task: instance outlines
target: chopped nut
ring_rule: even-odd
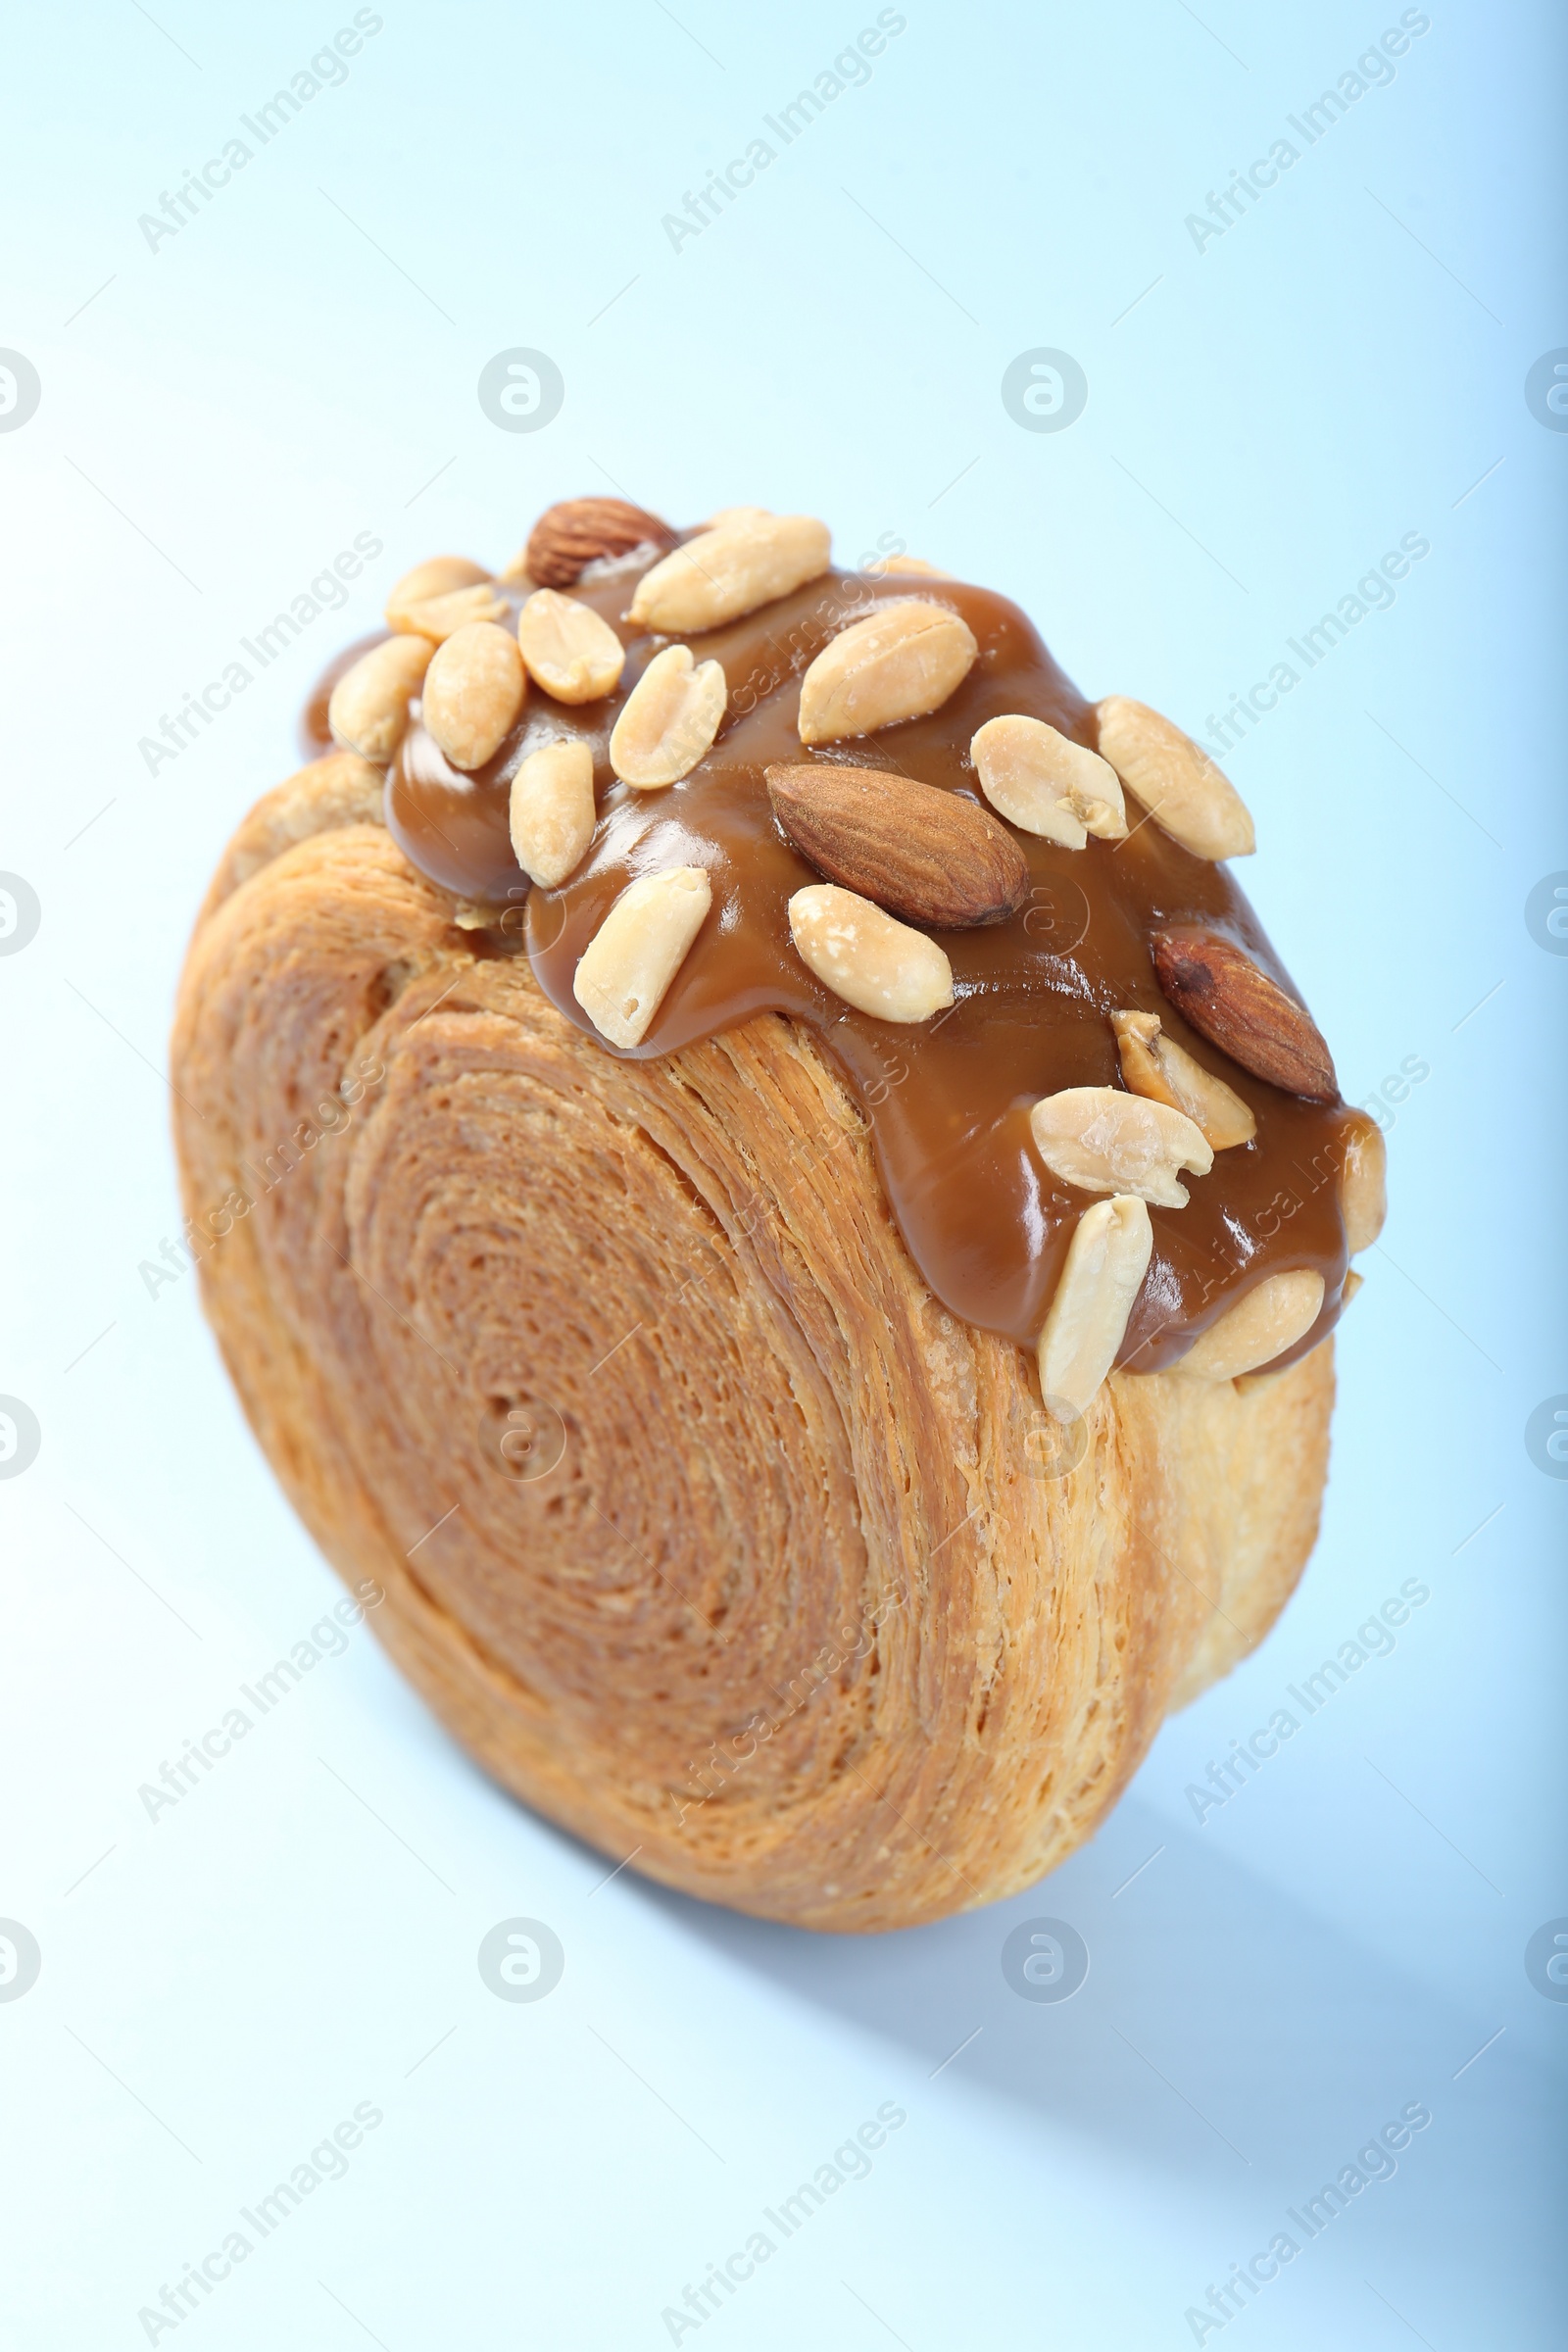
[[[1341,1205],[1348,1250],[1354,1256],[1377,1241],[1386,1217],[1386,1149],[1382,1132],[1371,1118],[1358,1116],[1348,1130],[1341,1178]]]
[[[590,606],[546,587],[529,596],[518,614],[517,638],[523,660],[534,680],[556,700],[574,706],[611,694],[618,682],[624,662],[624,648],[612,628]]]
[[[507,620],[509,609],[504,599],[496,595],[489,584],[481,582],[410,603],[404,609],[403,616],[406,627],[440,643],[461,627],[476,622]]]
[[[435,648],[424,635],[401,634],[370,649],[343,674],[332,691],[328,707],[328,722],[335,740],[373,763],[385,766],[396,751],[408,725],[410,700],[417,693]]]
[[[862,734],[933,711],[948,700],[974,662],[979,650],[973,634],[957,612],[929,602],[901,601],[883,605],[837,635],[808,666],[801,685],[799,730],[802,741],[810,745]]]
[[[644,628],[665,633],[696,632],[720,626],[787,594],[828,569],[831,537],[825,524],[806,515],[778,516],[756,511],[739,511],[678,548],[643,575],[634,593],[629,617]]]
[[[1227,1084],[1207,1070],[1176,1043],[1164,1036],[1158,1014],[1120,1010],[1110,1016],[1117,1041],[1123,1079],[1130,1091],[1149,1100],[1165,1103],[1190,1117],[1215,1152],[1250,1142],[1257,1130],[1251,1109]]]
[[[1364,1278],[1356,1271],[1352,1269],[1347,1271],[1342,1288],[1341,1300],[1342,1310],[1349,1304],[1364,1286]]]
[[[592,839],[596,821],[593,756],[589,743],[579,737],[547,744],[523,760],[513,779],[510,794],[510,833],[518,863],[535,884],[553,889],[578,865]]]
[[[1085,1411],[1113,1364],[1152,1253],[1152,1230],[1148,1208],[1142,1197],[1121,1195],[1095,1203],[1079,1219],[1037,1348],[1044,1408],[1056,1420],[1067,1423]]]
[[[983,791],[1002,815],[1024,830],[1075,850],[1084,848],[1089,832],[1109,840],[1123,839],[1128,831],[1121,783],[1108,761],[1073,742],[1043,720],[1020,714],[1006,714],[990,720],[976,732],[969,746]]]
[[[572,993],[605,1038],[620,1048],[633,1048],[642,1041],[699,931],[711,904],[711,886],[706,869],[685,865],[637,879],[619,895],[577,965]]]
[[[385,616],[389,627],[399,632],[414,632],[416,625],[409,615],[416,606],[464,588],[484,584],[491,576],[484,567],[468,560],[451,556],[433,558],[412,567],[396,582],[385,603]]]
[[[1322,1274],[1308,1269],[1295,1269],[1270,1276],[1255,1286],[1202,1333],[1173,1370],[1214,1381],[1231,1379],[1256,1371],[1290,1348],[1311,1329],[1321,1310],[1325,1289]]]
[[[1184,1166],[1200,1175],[1211,1169],[1213,1153],[1209,1145],[1193,1120],[1166,1104],[1102,1086],[1067,1089],[1035,1102],[1029,1118],[1033,1140],[1046,1165],[1066,1183],[1091,1192],[1129,1194],[1164,1206],[1188,1205],[1189,1193],[1177,1179],[1177,1170]]]
[[[610,738],[610,760],[617,777],[638,789],[657,789],[679,781],[708,754],[724,714],[727,687],[724,671],[715,660],[696,664],[689,647],[678,645],[665,648],[650,662],[621,710]]]
[[[1215,762],[1175,724],[1142,703],[1114,696],[1102,701],[1097,708],[1100,752],[1165,832],[1196,856],[1216,860],[1251,853],[1255,847],[1254,827],[1245,802]]]
[[[505,629],[486,621],[463,625],[436,649],[426,670],[421,701],[421,722],[452,765],[466,772],[482,766],[494,756],[514,723],[524,702],[527,681],[518,648]]]
[[[794,894],[787,905],[791,936],[804,961],[829,989],[861,1011],[889,1022],[919,1023],[954,1001],[952,966],[936,941],[903,923],[863,897],[833,884],[809,886]]]

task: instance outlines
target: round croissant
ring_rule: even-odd
[[[1111,1373],[1070,1442],[1043,1411],[1031,1361],[1012,1342],[958,1323],[933,1300],[898,1235],[853,1098],[807,1029],[775,1013],[656,1059],[615,1058],[552,1007],[521,957],[499,957],[454,923],[454,900],[415,871],[382,825],[377,771],[346,754],[318,760],[262,801],[231,843],[197,924],[172,1041],[179,1160],[208,1310],[258,1437],[306,1523],[341,1574],[385,1588],[371,1623],[443,1721],[502,1784],[612,1858],[694,1894],[820,1930],[878,1930],[922,1922],[1021,1889],[1084,1840],[1124,1787],[1169,1708],[1189,1700],[1263,1637],[1298,1578],[1315,1535],[1333,1394],[1332,1342],[1255,1382]]]

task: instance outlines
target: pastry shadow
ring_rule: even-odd
[[[1024,1894],[927,1926],[863,1936],[816,1933],[726,1912],[644,1881],[638,1890],[694,1936],[792,1997],[899,2047],[915,2065],[899,2089],[911,2108],[923,2082],[963,2084],[1192,2192],[1272,2209],[1311,2194],[1411,2100],[1455,2117],[1454,2072],[1493,2030],[1218,1848],[1127,1799],[1096,1840]],[[1464,2129],[1415,2141],[1399,2168],[1419,2178],[1425,2227],[1475,2228],[1478,2205],[1494,2202],[1501,2237],[1514,2239],[1559,2163],[1551,2148],[1551,2102],[1538,2069],[1494,2051],[1495,2073],[1464,2082]],[[1087,1975],[1068,1994],[1074,1931],[1087,1948]],[[1034,1956],[1035,1990],[1017,1991],[1003,1968],[1006,1950],[1013,1981]]]

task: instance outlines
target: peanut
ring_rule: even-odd
[[[486,620],[462,625],[435,650],[425,674],[421,706],[422,724],[453,766],[467,772],[482,767],[495,754],[515,722],[524,703],[527,681],[518,648],[506,630]]]
[[[626,1049],[640,1044],[710,910],[712,891],[707,871],[700,867],[682,866],[635,879],[618,897],[577,965],[572,992],[599,1030],[613,1045]]]
[[[376,765],[388,764],[408,726],[410,700],[417,693],[435,648],[426,636],[401,633],[372,648],[345,672],[333,689],[328,706],[328,722],[335,740]]]
[[[526,600],[518,615],[517,640],[526,668],[542,689],[560,702],[574,706],[609,695],[618,683],[624,662],[624,648],[612,628],[591,607],[554,589],[539,589]]]

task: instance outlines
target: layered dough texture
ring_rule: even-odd
[[[319,761],[264,799],[234,836],[198,923],[181,988],[172,1055],[182,1186],[208,1311],[256,1434],[304,1520],[341,1575],[384,1586],[371,1624],[438,1715],[501,1784],[620,1863],[730,1907],[826,1930],[909,1926],[1014,1892],[1067,1856],[1102,1819],[1164,1718],[1258,1642],[1290,1593],[1315,1538],[1333,1395],[1332,1342],[1277,1377],[1245,1383],[1113,1373],[1073,1436],[1043,1413],[1033,1360],[1011,1343],[956,1322],[925,1290],[889,1214],[859,1111],[806,1029],[774,1014],[651,1062],[620,1061],[559,1015],[519,956],[488,956],[380,826],[365,765],[346,754]]]

